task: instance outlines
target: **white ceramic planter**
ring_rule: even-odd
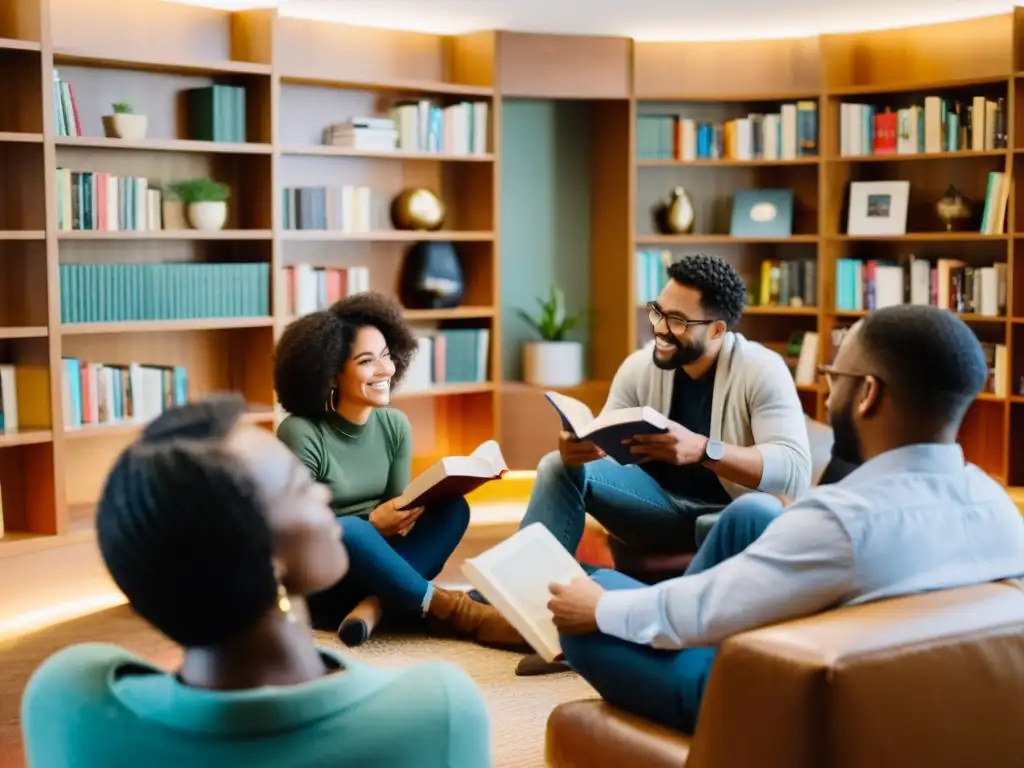
[[[142,115],[123,113],[104,116],[102,119],[105,132],[108,138],[117,138],[125,140],[140,140],[145,138],[148,128],[148,116]]]
[[[226,222],[227,202],[197,202],[188,204],[187,211],[188,222],[195,229],[205,231],[214,231],[221,230]]]
[[[524,343],[523,348],[523,369],[525,382],[534,386],[551,387],[568,387],[580,385],[583,380],[583,356],[581,343],[572,341],[544,341]]]

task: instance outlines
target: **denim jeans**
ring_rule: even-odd
[[[570,552],[575,552],[583,533],[587,512],[614,536],[632,549],[648,554],[691,552],[696,551],[695,520],[702,515],[720,511],[723,507],[670,496],[650,475],[637,465],[624,466],[605,458],[580,466],[565,465],[556,451],[544,456],[539,463],[533,489],[522,524],[543,523]]]
[[[469,524],[470,514],[468,503],[462,497],[429,506],[406,536],[385,537],[365,518],[354,516],[341,518],[342,539],[350,559],[349,572],[334,586],[310,597],[308,601],[311,617],[316,628],[334,631],[355,606],[369,595],[378,596],[385,607],[408,615],[423,616],[432,588],[430,580],[437,577],[464,535]]]
[[[561,643],[566,662],[592,685],[605,700],[616,706],[658,723],[690,733],[695,729],[701,701],[712,668],[716,647],[695,647],[672,651],[658,650],[599,633],[583,635],[561,635]],[[742,551],[754,541],[784,509],[775,497],[751,492],[728,505],[710,532],[682,579],[715,566]],[[594,580],[609,590],[648,588],[643,584],[615,571],[603,570],[593,574]]]

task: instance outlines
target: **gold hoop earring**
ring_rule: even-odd
[[[336,410],[337,387],[332,387],[329,392],[325,404],[325,411],[331,412]]]

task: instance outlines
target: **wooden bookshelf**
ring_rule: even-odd
[[[285,268],[299,264],[330,268],[369,266],[371,288],[395,294],[404,252],[420,241],[452,242],[466,279],[462,304],[449,310],[409,309],[408,320],[425,328],[485,328],[492,334],[486,380],[396,394],[395,403],[414,423],[416,469],[451,453],[465,453],[498,431],[498,349],[497,145],[500,107],[494,104],[493,33],[455,37],[369,30],[280,18],[272,11],[231,12],[145,0],[127,5],[119,0],[15,0],[0,10],[0,294],[0,363],[44,366],[49,372],[49,420],[0,433],[0,476],[6,534],[0,541],[0,559],[89,542],[95,503],[112,459],[140,430],[138,423],[65,426],[61,387],[61,358],[116,364],[135,362],[187,368],[190,398],[228,389],[243,393],[251,404],[246,420],[270,429],[283,417],[271,386],[274,342],[291,319],[285,296]],[[62,313],[61,268],[76,264],[153,263],[267,264],[269,312],[261,316],[72,322]],[[148,179],[162,186],[172,180],[208,176],[229,186],[228,221],[222,231],[70,229],[58,220],[58,168]],[[482,99],[489,107],[487,147],[484,153],[366,152],[322,145],[322,128],[357,116],[378,113],[394,101],[427,98],[445,105]],[[372,227],[366,232],[285,229],[282,200],[285,187],[362,184],[372,188]],[[190,139],[183,90],[213,84],[239,86],[245,90],[245,140],[232,143]],[[431,187],[445,202],[448,213],[443,231],[418,233],[394,230],[387,214],[391,198],[406,187]],[[128,101],[149,120],[145,139],[106,138],[101,119],[117,101]],[[52,87],[55,72],[73,89],[82,135],[61,135]],[[118,17],[117,30],[96,20]]]

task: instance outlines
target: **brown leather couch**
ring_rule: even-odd
[[[847,608],[734,636],[722,645],[708,683],[696,732],[692,738],[631,716],[599,700],[575,701],[558,706],[548,720],[546,751],[550,768],[901,768],[1011,768],[1024,765],[1024,584],[1013,581],[924,594]]]

